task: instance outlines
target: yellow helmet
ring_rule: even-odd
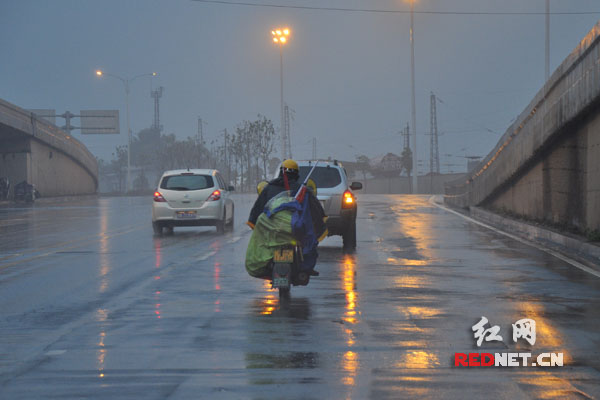
[[[314,181],[310,178],[309,178],[307,182],[307,186],[312,192],[315,197],[317,194],[317,187]]]
[[[282,162],[281,167],[285,172],[298,172],[299,170],[298,163],[295,161],[291,159],[287,159]]]
[[[257,193],[260,195],[263,190],[268,184],[268,182],[266,181],[262,181],[258,183],[257,188]]]

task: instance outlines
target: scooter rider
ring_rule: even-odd
[[[271,181],[262,189],[251,211],[247,224],[253,229],[259,217],[263,212],[267,203],[274,197],[285,190],[289,190],[291,196],[295,196],[302,183],[298,183],[299,177],[299,170],[297,162],[288,158],[281,164],[279,176],[275,179]],[[321,205],[316,196],[316,186],[306,191],[305,200],[309,202],[310,208],[310,213],[313,224],[314,233],[319,242],[326,237],[328,233],[325,222],[327,218]],[[313,269],[310,275],[318,275],[319,273]],[[314,184],[314,182],[308,182],[311,187],[310,183]]]
[[[267,186],[262,189],[251,211],[247,224],[253,229],[259,216],[263,212],[265,207],[269,200],[278,194],[289,189],[292,195],[296,193],[300,186],[298,182],[299,176],[299,170],[297,162],[291,159],[287,159],[281,164],[279,176],[269,182]]]

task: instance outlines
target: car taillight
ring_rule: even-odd
[[[355,200],[353,194],[348,190],[346,190],[343,195],[342,204],[342,208],[352,208]]]
[[[221,194],[220,190],[216,190],[208,197],[207,201],[215,201],[220,199],[221,198]]]
[[[165,198],[164,198],[160,192],[156,191],[154,194],[154,196],[153,200],[156,202],[166,202]]]

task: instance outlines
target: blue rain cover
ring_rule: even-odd
[[[310,269],[314,268],[318,256],[317,251],[318,240],[314,232],[313,222],[310,210],[310,201],[305,197],[301,203],[294,199],[290,202],[284,203],[272,210],[265,208],[264,213],[270,218],[272,214],[282,210],[288,210],[292,212],[292,216],[291,223],[293,236],[298,240],[302,247],[304,260],[302,266],[303,269]]]

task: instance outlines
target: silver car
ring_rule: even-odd
[[[349,184],[346,172],[341,163],[335,160],[333,161],[319,161],[311,176],[317,187],[317,198],[321,203],[325,212],[328,217],[327,222],[328,236],[337,235],[342,236],[344,249],[347,251],[353,251],[356,247],[356,225],[357,205],[356,198],[353,191],[362,189],[362,184],[359,182],[353,182]],[[302,182],[314,165],[316,161],[298,161],[300,178],[299,181]]]
[[[154,193],[152,211],[152,222],[154,233],[160,236],[165,228],[172,234],[174,227],[189,226],[216,226],[218,233],[223,233],[227,227],[233,229],[234,219],[234,203],[230,197],[233,187],[226,185],[224,179],[217,170],[205,169],[168,170],[162,175],[157,189]]]

